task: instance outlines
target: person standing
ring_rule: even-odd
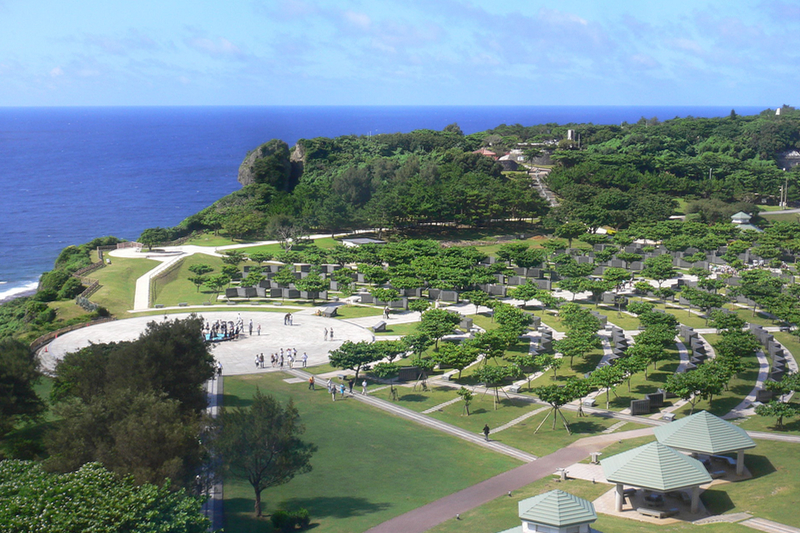
[[[330,378],[327,381],[327,388],[329,393],[331,392],[332,384],[332,382]]]
[[[315,390],[315,379],[313,375],[311,377],[310,375],[308,382],[308,386],[309,390]]]
[[[352,396],[353,393],[353,388],[355,380],[354,378],[351,378],[348,382],[349,391]]]
[[[261,332],[261,327],[260,322],[257,326],[257,335],[260,336]]]
[[[483,433],[487,442],[489,441],[490,428],[489,428],[488,424],[486,424],[483,429]]]
[[[308,356],[306,352],[304,352],[303,355],[302,362],[303,360],[302,367],[305,368],[307,367]],[[352,390],[352,387],[351,388]]]
[[[332,401],[336,402],[336,385],[332,386],[330,390],[331,392],[332,397]]]
[[[259,356],[257,353],[255,356],[255,365],[257,369],[259,366]]]
[[[251,318],[249,321],[249,336],[252,336],[253,328],[253,322]]]
[[[367,387],[367,382],[365,378],[362,383],[362,395],[366,395]]]
[[[260,365],[261,369],[265,368],[265,358],[263,353],[261,353],[259,357]]]
[[[334,338],[334,332],[332,327],[329,332],[329,335],[331,342]]]
[[[217,374],[220,378],[222,376],[223,366],[222,368],[222,364],[219,360],[217,363]]]
[[[326,327],[324,330],[324,340],[327,341],[328,339],[328,330]]]

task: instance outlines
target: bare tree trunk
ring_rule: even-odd
[[[256,489],[255,490],[255,499],[254,510],[256,517],[261,517],[262,515],[261,502],[261,491]]]

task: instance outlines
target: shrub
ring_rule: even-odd
[[[293,518],[290,513],[284,510],[279,509],[273,512],[271,516],[271,521],[273,526],[276,530],[283,531],[289,531],[294,529],[294,523]]]

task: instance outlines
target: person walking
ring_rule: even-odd
[[[341,397],[344,399],[345,395],[345,385],[343,384],[341,384],[339,388]]]
[[[330,378],[327,381],[327,388],[329,393],[331,392],[332,382]]]
[[[249,321],[249,331],[248,335],[251,336],[252,336],[253,328],[253,322],[251,318]]]
[[[329,331],[329,336],[331,341],[334,340],[334,332],[332,327]]]
[[[222,375],[223,367],[221,362],[218,361],[217,364],[217,374],[220,378]]]
[[[367,382],[365,378],[362,383],[362,395],[366,395],[367,387]]]
[[[490,428],[489,428],[488,424],[486,424],[483,429],[483,433],[487,442],[489,441]]]
[[[324,330],[324,340],[327,341],[328,339],[328,330],[326,327]]]
[[[305,368],[307,367],[308,356],[306,352],[303,353],[302,362],[302,367]]]
[[[353,388],[355,380],[356,379],[351,378],[348,382],[349,390],[350,394],[353,395]]]
[[[310,375],[308,382],[308,386],[309,390],[315,390],[315,379],[313,375],[311,377]]]
[[[254,359],[256,368],[258,368],[260,363],[259,360],[259,356],[260,355],[256,354]]]
[[[332,401],[336,401],[336,385],[332,386],[330,390],[332,397]]]
[[[288,357],[289,368],[291,369],[293,368],[294,358],[291,354]]]
[[[263,368],[265,367],[265,358],[263,353],[261,353],[259,357],[260,367]]]

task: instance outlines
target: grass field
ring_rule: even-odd
[[[224,237],[220,235],[215,235],[212,233],[202,233],[184,242],[187,245],[201,246],[214,247],[227,246],[239,243],[227,237]]]
[[[383,312],[381,308],[350,305],[342,305],[337,307],[337,314],[335,318],[346,319],[358,318],[372,316],[381,316]]]
[[[215,269],[208,276],[220,273],[223,263],[221,258],[204,254],[193,254],[183,260],[179,267],[169,272],[164,276],[153,281],[151,299],[154,304],[162,304],[166,306],[175,306],[183,302],[193,305],[199,305],[213,300],[215,295],[209,290],[201,286],[198,291],[197,286],[190,282],[188,278],[195,275],[188,270],[192,265],[205,264]]]
[[[88,277],[98,280],[102,286],[90,299],[94,302],[105,307],[114,315],[121,315],[133,308],[136,280],[147,272],[160,264],[158,261],[142,259],[113,258],[111,264],[91,273]]]
[[[262,496],[267,514],[280,506],[291,508],[305,507],[310,511],[314,530],[321,532],[358,532],[422,505],[519,465],[517,461],[370,408],[352,399],[333,402],[323,389],[310,393],[304,384],[286,384],[282,374],[225,378],[225,406],[246,406],[257,386],[283,401],[293,398],[306,427],[304,438],[320,447],[312,460],[314,471],[298,476],[287,484],[264,491]],[[234,479],[225,482],[225,506],[226,530],[241,533],[272,531],[267,518],[256,520],[252,515],[253,499],[252,489],[246,481]]]

